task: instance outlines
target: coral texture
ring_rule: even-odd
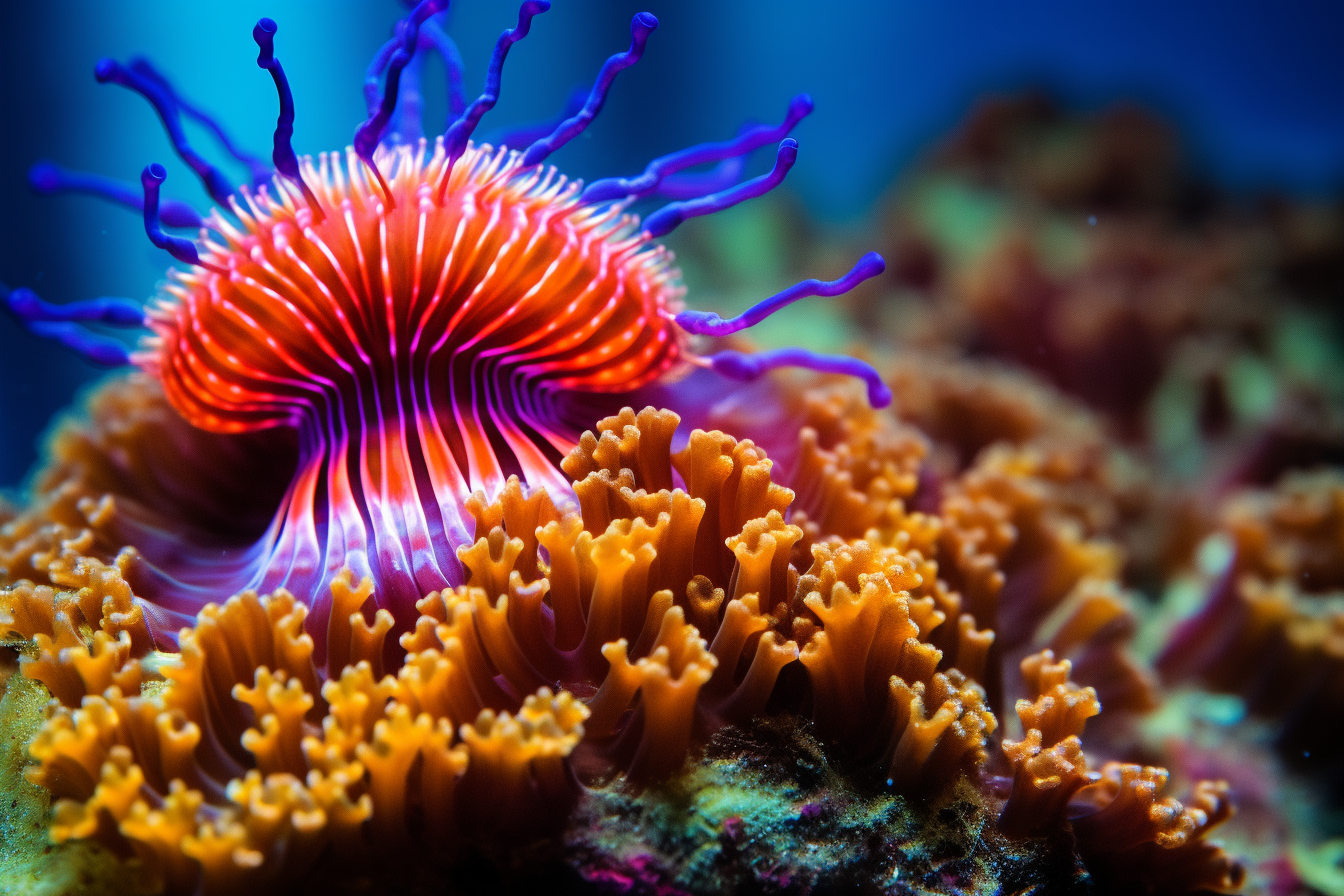
[[[466,503],[479,537],[459,552],[467,583],[422,597],[417,624],[390,650],[391,614],[372,600],[373,583],[345,573],[333,580],[322,654],[305,628],[309,609],[283,589],[262,597],[251,591],[205,608],[178,638],[176,654],[155,653],[148,625],[118,565],[79,555],[92,532],[76,533],[43,568],[51,585],[22,580],[1,593],[5,627],[35,645],[20,667],[49,688],[57,704],[33,743],[34,779],[57,797],[53,839],[95,838],[119,854],[137,857],[148,882],[179,891],[298,881],[323,854],[374,867],[387,850],[451,835],[466,843],[497,836],[536,836],[559,828],[582,790],[616,771],[630,781],[657,782],[679,772],[691,751],[717,728],[772,715],[808,718],[836,764],[916,799],[937,800],[984,773],[998,726],[985,687],[1006,687],[996,670],[1003,592],[1016,573],[999,565],[1019,537],[1034,537],[1031,554],[1064,577],[1050,595],[1084,587],[1052,641],[1117,663],[1116,640],[1088,620],[1113,618],[1114,595],[1087,592],[1081,567],[1049,532],[1073,527],[985,488],[976,513],[958,511],[958,492],[949,487],[943,515],[906,513],[889,486],[858,492],[848,472],[820,476],[881,523],[862,538],[842,539],[797,510],[814,534],[785,519],[794,493],[773,481],[772,461],[751,442],[696,429],[676,452],[678,415],[650,408],[603,419],[563,462],[579,506],[557,506],[546,489],[526,490],[515,477],[492,502],[480,492]],[[1100,710],[1095,691],[1069,682],[1071,664],[1045,652],[1022,661],[1024,741],[1002,743],[1015,780],[1000,823],[1006,834],[1038,834],[1067,824],[1069,805],[1106,805],[1078,747],[1084,719]],[[812,412],[821,429],[804,428],[799,456],[814,464],[822,451],[890,477],[897,468],[879,461],[900,433],[887,422],[830,433],[826,449],[817,447],[828,401]],[[978,576],[980,605],[973,607],[938,574],[941,552]],[[1102,844],[1116,810],[1087,822]],[[999,519],[997,541],[986,542],[981,518]],[[984,472],[971,469],[957,487],[984,483]],[[1029,465],[999,480],[1031,483]],[[1186,834],[1192,844],[1228,810]],[[806,566],[795,563],[802,542],[811,542]],[[1020,606],[1022,619],[1056,609]]]
[[[468,104],[439,0],[414,4],[368,69],[366,120],[348,151],[301,158],[292,150],[294,109],[269,18],[252,32],[280,100],[272,160],[237,190],[173,129],[180,116],[209,121],[144,60],[99,63],[98,75],[148,98],[218,206],[207,217],[158,199],[164,168],[145,168],[141,206],[149,239],[182,262],[149,310],[105,300],[50,306],[27,289],[5,290],[4,303],[25,327],[98,361],[137,368],[107,380],[53,433],[27,494],[0,507],[0,783],[12,809],[0,828],[0,868],[102,892],[322,892],[867,893],[1308,893],[1339,836],[1340,754],[1333,722],[1344,706],[1344,476],[1316,466],[1344,459],[1344,387],[1328,325],[1329,250],[1344,225],[1286,206],[1242,214],[1194,190],[1168,132],[1133,109],[1070,122],[1035,100],[985,104],[887,208],[892,269],[870,252],[837,281],[804,280],[730,318],[683,308],[680,275],[660,240],[684,221],[770,192],[792,166],[809,97],[795,97],[783,121],[655,159],[642,174],[580,184],[545,163],[596,116],[617,73],[637,61],[658,21],[642,12],[579,106],[549,125],[491,146],[469,138],[498,97],[503,59],[550,4],[526,0],[494,49],[482,95]],[[849,320],[864,340],[847,355],[754,346],[737,334],[805,296],[838,296],[856,287]],[[778,274],[853,256],[791,211]],[[430,53],[449,67],[449,129],[422,139],[419,81]],[[693,271],[748,242],[702,235]],[[133,354],[84,324],[147,328]],[[743,180],[745,156],[770,146],[771,172]],[[175,222],[205,223],[198,242],[165,234]],[[64,174],[39,165],[33,183],[60,191]],[[656,195],[672,203],[639,218],[629,208]]]

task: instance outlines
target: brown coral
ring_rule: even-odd
[[[1022,678],[1032,699],[1019,699],[1016,709],[1026,736],[1020,741],[1005,740],[1001,748],[1013,769],[1012,789],[1000,817],[1000,829],[1011,836],[1040,836],[1058,829],[1070,815],[1079,853],[1103,892],[1185,893],[1202,891],[1235,892],[1244,881],[1245,869],[1205,836],[1234,813],[1225,781],[1202,781],[1196,784],[1188,806],[1162,794],[1169,776],[1166,769],[1111,762],[1091,773],[1080,740],[1086,720],[1102,711],[1094,689],[1080,687],[1070,680],[1071,664],[1066,660],[1057,663],[1049,650],[1027,657],[1021,664]]]
[[[157,564],[168,558],[236,556],[263,531],[287,483],[295,448],[275,433],[222,438],[202,432],[183,421],[167,403],[157,382],[140,374],[112,380],[91,395],[84,418],[64,420],[50,439],[47,465],[37,474],[28,506],[0,527],[0,585],[27,580],[42,586],[83,587],[55,581],[69,574],[71,552],[117,568],[134,593],[136,604],[150,617],[151,629],[172,633],[192,616],[175,610],[172,601],[155,602],[167,584]],[[215,565],[226,578],[228,563]],[[159,647],[171,648],[170,633]],[[66,557],[54,571],[50,566]]]
[[[575,793],[569,755],[579,748],[639,780],[665,775],[681,766],[694,740],[710,727],[764,713],[785,667],[799,660],[809,686],[783,694],[779,708],[810,712],[824,737],[907,792],[935,793],[984,764],[995,721],[979,684],[950,662],[957,658],[982,675],[992,633],[976,630],[915,544],[931,550],[927,529],[908,521],[886,547],[822,534],[803,573],[793,563],[805,532],[785,519],[794,494],[772,481],[770,460],[750,442],[699,430],[674,454],[675,414],[627,410],[600,423],[565,461],[580,504],[577,512],[511,481],[495,501],[469,500],[480,538],[459,553],[468,583],[421,599],[418,625],[400,638],[404,658],[388,648],[392,621],[385,609],[367,617],[372,586],[337,577],[321,654],[304,628],[307,608],[282,590],[264,598],[248,592],[203,610],[170,659],[143,660],[150,647],[142,611],[122,573],[134,558],[124,552],[113,567],[79,553],[96,536],[84,531],[43,567],[53,586],[23,582],[4,592],[5,625],[39,647],[24,670],[47,683],[61,702],[32,746],[37,779],[60,799],[52,830],[57,839],[92,837],[141,860],[153,879],[177,890],[284,881],[330,849],[354,858],[379,845],[415,842],[468,827],[472,833],[538,831],[560,818]],[[900,501],[883,488],[877,492],[895,517]],[[958,652],[951,658],[930,640],[935,634]],[[887,466],[868,482],[897,475]]]
[[[1076,501],[1076,482],[1088,475],[1075,454],[1032,448],[997,447],[986,450],[972,467],[945,489],[938,557],[946,579],[965,596],[967,610],[980,626],[993,628],[1001,655],[1012,660],[1049,646],[1075,660],[1083,683],[1094,686],[1113,710],[1149,711],[1156,703],[1152,682],[1125,647],[1134,630],[1133,611],[1115,583],[1120,573],[1122,551],[1112,540],[1094,534],[1098,527],[1091,504]]]
[[[176,891],[283,883],[326,854],[354,862],[430,838],[531,834],[559,823],[578,792],[574,768],[646,781],[676,772],[699,740],[719,725],[777,711],[808,715],[837,758],[907,794],[934,799],[986,765],[997,724],[985,688],[1005,689],[997,670],[1003,654],[1053,646],[1101,677],[1122,666],[1129,611],[1113,584],[1117,555],[1069,496],[1069,484],[1086,475],[1067,460],[1034,450],[993,449],[940,490],[941,514],[906,509],[919,494],[921,445],[876,419],[852,425],[825,416],[841,404],[831,397],[812,409],[820,425],[802,435],[794,476],[816,477],[810,516],[774,478],[773,462],[752,442],[698,429],[674,452],[677,415],[648,409],[604,419],[564,461],[579,507],[564,506],[511,480],[493,501],[479,494],[466,503],[479,537],[459,554],[467,582],[419,600],[420,619],[394,648],[387,611],[372,612],[371,585],[339,577],[332,588],[330,621],[320,640],[305,630],[307,608],[286,593],[240,595],[202,612],[171,655],[156,654],[131,584],[137,557],[124,551],[111,564],[95,557],[93,530],[76,532],[39,560],[46,583],[22,582],[0,593],[6,626],[38,647],[23,665],[61,700],[32,747],[36,779],[61,799],[51,828],[55,838],[94,838],[140,860],[153,879]],[[1060,825],[1090,778],[1077,738],[1097,699],[1047,653],[1023,662],[1023,740],[1002,745],[1016,774],[1002,826],[1017,836]]]
[[[1344,523],[1344,475],[1333,471],[1288,476],[1273,491],[1246,491],[1227,501],[1221,529],[1233,551],[1227,569],[1214,581],[1203,609],[1176,628],[1157,665],[1172,680],[1193,677],[1214,689],[1242,695],[1252,712],[1285,720],[1282,742],[1291,754],[1313,754],[1318,762],[1338,756],[1338,745],[1315,720],[1319,714],[1338,713],[1344,706]]]
[[[1016,708],[1024,733],[1022,741],[1003,740],[1002,749],[1013,770],[1012,790],[1000,816],[1000,829],[1011,836],[1037,835],[1057,828],[1065,820],[1068,804],[1078,790],[1097,778],[1089,773],[1080,738],[1086,719],[1099,713],[1101,706],[1093,688],[1080,688],[1070,680],[1071,665],[1068,660],[1055,664],[1053,653],[1048,650],[1028,657],[1022,662],[1021,673],[1031,699],[1018,699]]]
[[[813,546],[814,566],[800,579],[798,592],[811,618],[795,619],[794,631],[807,636],[800,657],[812,684],[813,714],[823,735],[879,754],[894,787],[938,791],[956,778],[957,772],[978,768],[987,758],[986,742],[998,723],[986,706],[983,690],[958,670],[938,671],[943,652],[920,638],[923,633],[943,623],[944,615],[933,607],[933,599],[912,600],[910,592],[921,583],[912,561],[893,550],[875,550],[866,542],[853,545],[826,543]]]

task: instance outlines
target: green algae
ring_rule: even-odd
[[[1002,195],[996,191],[975,187],[953,177],[930,176],[918,185],[912,194],[910,203],[916,222],[951,258],[954,267],[972,265],[983,259],[998,240],[1008,224],[1010,213],[1009,205]]]
[[[619,783],[589,790],[572,820],[566,844],[589,880],[632,878],[637,891],[677,893],[834,892],[991,894],[1039,887],[1032,892],[1085,892],[1087,884],[1066,844],[1042,841],[1014,844],[997,834],[993,815],[977,788],[964,780],[938,801],[918,801],[890,791],[868,771],[842,770],[829,761],[804,720],[783,718],[719,730],[704,751],[671,780],[640,790]]]
[[[1313,888],[1326,896],[1344,896],[1344,839],[1334,839],[1322,843],[1314,847],[1299,843],[1292,845],[1290,855],[1294,870],[1307,883]]]
[[[127,874],[125,866],[100,847],[83,841],[54,845],[47,837],[48,793],[23,775],[28,762],[27,744],[39,728],[50,696],[42,685],[15,672],[1,686],[4,695],[0,699],[0,810],[0,895],[11,896],[129,896],[137,891],[134,875]]]

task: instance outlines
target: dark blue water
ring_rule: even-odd
[[[861,228],[895,175],[983,94],[1041,85],[1070,104],[1089,107],[1128,97],[1161,111],[1179,125],[1200,168],[1236,190],[1285,189],[1304,194],[1336,194],[1344,178],[1344,4],[1329,2],[1017,2],[766,2],[762,0],[559,0],[508,58],[502,101],[477,133],[551,115],[574,86],[591,80],[604,57],[626,46],[630,15],[647,7],[662,20],[642,63],[621,76],[598,123],[552,160],[574,176],[635,173],[651,157],[698,141],[729,137],[743,119],[778,119],[792,94],[807,90],[818,110],[798,131],[801,157],[787,185],[812,213],[846,227]],[[88,1],[9,6],[0,16],[0,80],[6,92],[5,140],[0,145],[0,280],[59,302],[101,295],[148,299],[171,259],[148,244],[134,214],[84,198],[38,199],[26,188],[26,168],[39,157],[133,181],[150,160],[168,165],[166,193],[206,207],[203,191],[172,153],[148,104],[122,87],[96,85],[91,72],[98,57],[148,54],[188,97],[217,112],[236,136],[257,151],[267,151],[276,107],[271,81],[256,65],[251,26],[263,14],[278,21],[277,53],[291,77],[299,111],[295,144],[300,153],[344,147],[363,115],[360,89],[364,68],[402,8],[393,1],[248,0],[219,5],[150,0],[114,4]],[[41,429],[99,370],[20,331],[0,315],[0,485],[16,483],[33,463]],[[466,62],[469,91],[478,91],[494,38],[516,17],[516,5],[495,0],[462,0],[455,5],[452,29]],[[430,90],[429,117],[441,116],[442,92]],[[202,132],[190,132],[198,147],[210,147]]]

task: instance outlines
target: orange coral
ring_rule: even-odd
[[[1021,673],[1031,699],[1019,699],[1016,709],[1026,736],[1020,741],[1005,740],[1001,747],[1013,770],[1012,788],[1000,817],[1000,829],[1014,837],[1043,835],[1057,829],[1070,815],[1081,858],[1103,891],[1177,893],[1203,891],[1232,892],[1241,887],[1246,870],[1205,836],[1234,813],[1226,781],[1202,781],[1196,784],[1189,806],[1161,794],[1170,776],[1166,769],[1110,762],[1098,772],[1090,772],[1080,739],[1086,720],[1102,711],[1094,689],[1080,687],[1070,680],[1071,664],[1047,650],[1022,660]]]
[[[162,666],[165,683],[151,691],[128,691],[116,686],[55,710],[30,748],[38,763],[31,776],[59,798],[51,829],[54,840],[94,836],[123,854],[138,856],[151,881],[177,891],[216,891],[281,882],[303,872],[329,843],[350,860],[375,847],[396,847],[409,834],[441,837],[468,823],[476,830],[529,829],[567,807],[575,792],[564,760],[582,738],[587,709],[571,695],[542,688],[519,702],[514,712],[488,710],[453,716],[415,692],[406,675],[378,677],[386,620],[368,626],[358,611],[369,596],[368,586],[354,587],[347,577],[336,579],[334,602],[353,611],[333,626],[332,645],[343,645],[342,666],[325,671],[314,662],[312,638],[302,631],[307,609],[284,591],[265,597],[247,593],[203,610],[196,628],[183,631],[178,660]],[[427,649],[417,659],[418,666],[433,665]]]
[[[806,531],[809,543],[824,535],[846,539],[862,538],[869,529],[882,523],[896,503],[912,501],[919,487],[920,466],[928,450],[924,438],[912,431],[892,424],[890,417],[872,410],[849,385],[825,380],[799,392],[795,400],[801,423],[795,457],[787,481],[797,494],[792,520]]]
[[[148,654],[152,644],[142,605],[136,600],[124,578],[134,555],[122,554],[112,566],[81,553],[92,537],[87,531],[82,536],[65,542],[56,558],[44,558],[42,564],[51,585],[36,585],[26,580],[0,592],[0,633],[33,640],[34,652],[20,657],[20,666],[26,676],[41,681],[54,696],[70,707],[77,705],[86,694],[99,694],[114,684],[126,690],[140,685],[139,667],[128,661]]]
[[[930,436],[938,453],[944,454],[949,474],[967,468],[983,450],[1000,442],[1018,446],[1033,444],[1068,445],[1097,457],[1105,441],[1098,421],[1081,406],[1038,379],[1017,369],[990,363],[954,362],[935,357],[906,355],[893,363],[886,374],[896,398],[895,407],[899,417]]]
[[[1199,781],[1188,804],[1161,795],[1169,776],[1165,769],[1111,762],[1103,767],[1098,781],[1079,791],[1077,802],[1088,809],[1072,821],[1079,849],[1090,871],[1108,892],[1236,892],[1245,880],[1245,869],[1217,844],[1206,839],[1207,833],[1231,817],[1233,810],[1226,782]]]
[[[1101,706],[1093,688],[1081,688],[1069,680],[1071,665],[1067,659],[1055,664],[1053,652],[1047,650],[1024,659],[1021,672],[1032,699],[1018,699],[1016,708],[1025,736],[1021,741],[1003,740],[1002,749],[1013,769],[1012,789],[1000,817],[1000,829],[1012,836],[1035,835],[1057,828],[1065,819],[1068,804],[1078,790],[1097,778],[1088,771],[1080,739],[1086,719],[1099,713]]]
[[[44,567],[57,588],[24,582],[4,592],[5,625],[39,646],[24,671],[44,681],[62,701],[32,746],[36,779],[59,798],[53,837],[94,837],[141,860],[153,879],[177,890],[274,882],[299,871],[330,844],[353,855],[371,845],[452,831],[469,818],[474,831],[539,828],[562,811],[574,793],[567,758],[583,738],[638,779],[665,774],[681,765],[699,724],[762,713],[783,669],[801,655],[790,633],[806,641],[801,660],[812,681],[812,710],[822,731],[866,759],[877,760],[902,789],[936,789],[985,761],[987,736],[997,724],[976,684],[955,669],[938,670],[942,652],[927,641],[957,599],[936,587],[936,569],[916,552],[827,541],[813,546],[813,566],[802,576],[789,561],[804,532],[783,519],[794,495],[771,481],[771,462],[749,442],[696,430],[680,453],[671,450],[677,415],[648,409],[603,420],[566,460],[582,513],[557,508],[544,490],[525,494],[514,479],[494,502],[469,501],[481,538],[460,553],[468,584],[422,598],[418,625],[400,639],[406,658],[388,675],[390,617],[385,609],[366,619],[372,585],[336,578],[322,656],[305,630],[306,608],[283,590],[262,598],[250,592],[206,608],[180,638],[178,657],[159,666],[165,682],[146,691],[148,630],[122,571],[133,559],[125,553],[113,567],[79,553],[94,536],[86,531]],[[866,716],[883,719],[877,727],[853,724]]]
[[[770,401],[779,407],[764,421],[750,396],[728,399],[710,410],[706,423],[730,432],[753,437],[757,443],[770,446],[771,458],[780,464],[773,477],[793,491],[795,498],[788,515],[788,521],[802,529],[805,537],[795,547],[794,563],[801,567],[811,561],[808,551],[812,543],[825,537],[847,539],[862,538],[871,527],[882,525],[905,504],[915,501],[921,485],[922,466],[929,446],[921,434],[896,423],[890,414],[873,410],[852,383],[838,377],[796,377]]]
[[[998,723],[986,707],[983,690],[957,670],[937,671],[943,652],[919,638],[923,632],[942,624],[944,617],[931,598],[912,600],[909,592],[921,583],[912,561],[893,550],[876,551],[864,541],[854,546],[826,542],[813,547],[814,565],[799,581],[799,594],[810,617],[795,620],[794,632],[807,635],[800,659],[808,671],[813,690],[813,713],[822,735],[880,754],[894,785],[907,790],[918,785],[935,791],[954,780],[957,772],[982,766],[987,756],[986,740]]]
[[[636,776],[662,775],[681,765],[699,715],[706,709],[716,717],[745,718],[763,709],[781,668],[797,656],[797,646],[765,630],[775,624],[769,613],[789,599],[798,574],[787,564],[791,546],[802,534],[781,520],[793,494],[770,481],[770,463],[752,444],[696,430],[683,452],[670,452],[677,415],[645,409],[638,416],[628,409],[585,435],[563,465],[573,478],[583,513],[560,512],[542,492],[525,496],[513,480],[493,505],[476,498],[469,506],[478,523],[479,540],[460,554],[469,577],[466,587],[421,601],[421,625],[404,643],[413,653],[433,643],[462,645],[467,671],[487,701],[506,699],[497,681],[514,692],[548,681],[590,695],[592,737],[610,739],[609,751]],[[673,470],[688,486],[672,490]]]
[[[249,592],[208,607],[180,637],[177,656],[145,658],[154,645],[131,583],[140,562],[133,551],[98,560],[91,529],[68,536],[39,560],[46,583],[22,582],[0,593],[0,622],[38,646],[23,668],[61,700],[32,746],[35,779],[58,797],[54,838],[95,838],[141,861],[152,879],[178,891],[284,883],[327,853],[357,861],[399,844],[543,830],[561,821],[579,791],[573,761],[647,780],[673,773],[708,730],[776,710],[810,715],[819,736],[852,766],[873,769],[898,792],[934,798],[985,767],[997,724],[985,688],[1001,689],[1000,656],[1048,645],[1100,676],[1122,666],[1130,612],[1113,583],[1117,556],[1068,497],[1069,484],[1086,475],[1068,459],[1029,449],[993,449],[942,490],[941,514],[907,510],[919,490],[920,443],[878,419],[851,425],[825,415],[844,403],[831,398],[814,408],[819,427],[804,433],[794,475],[821,476],[812,516],[796,508],[794,492],[774,481],[774,464],[754,442],[696,429],[676,451],[676,414],[630,408],[600,422],[565,460],[577,508],[511,480],[492,501],[479,493],[466,502],[478,539],[458,552],[468,582],[421,598],[417,625],[394,641],[392,618],[374,605],[371,583],[336,577],[323,636],[306,631],[307,607],[282,590],[263,597]],[[1096,692],[1068,681],[1071,661],[1046,652],[1023,661],[1019,712],[1026,736],[1002,745],[1016,775],[1001,826],[1015,837],[1063,824],[1070,802],[1103,805],[1078,743],[1084,719],[1096,712]]]
[[[50,440],[47,464],[36,477],[29,506],[0,527],[0,586],[27,580],[42,586],[84,587],[69,581],[72,557],[87,557],[117,568],[134,592],[134,601],[158,628],[168,630],[191,621],[191,615],[174,611],[172,601],[155,601],[167,583],[156,563],[168,557],[235,555],[264,529],[286,483],[294,447],[273,433],[221,438],[194,429],[169,407],[157,382],[139,374],[111,380],[89,397],[86,419],[63,421]]]
[[[1086,477],[1086,467],[1071,453],[1001,446],[986,451],[969,470],[945,489],[942,511],[944,521],[938,555],[949,583],[962,589],[968,611],[979,624],[994,628],[1000,649],[1011,658],[1049,645],[1076,660],[1083,681],[1093,686],[1113,708],[1146,711],[1156,705],[1152,682],[1124,648],[1135,627],[1127,600],[1114,585],[1120,571],[1121,553],[1115,542],[1091,534],[1095,529],[1085,502],[1076,502],[1076,481]]]

